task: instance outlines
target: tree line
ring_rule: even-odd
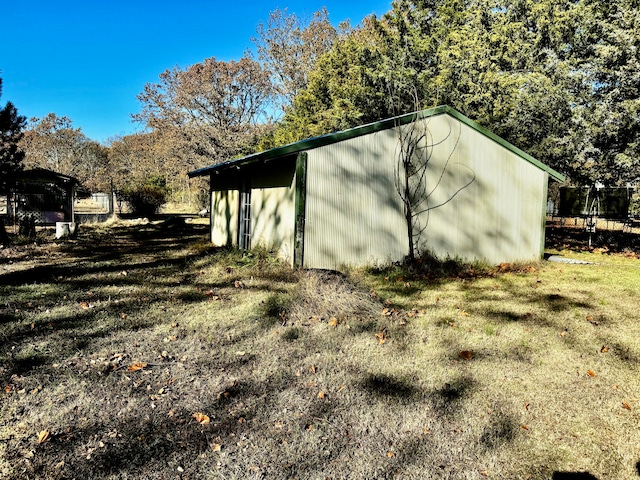
[[[138,94],[141,110],[131,117],[145,127],[145,132],[116,138],[103,146],[89,139],[66,118],[51,114],[41,119],[31,119],[17,146],[25,152],[24,167],[40,166],[78,177],[91,190],[106,190],[112,182],[121,191],[162,178],[177,201],[195,202],[200,185],[189,183],[186,172],[279,145],[446,103],[566,175],[574,185],[625,185],[639,178],[640,123],[639,4],[638,0],[395,0],[386,15],[365,17],[355,28],[347,23],[334,27],[325,8],[304,20],[286,10],[275,10],[256,30],[252,50],[238,60],[222,61],[212,57],[190,66],[168,68]]]

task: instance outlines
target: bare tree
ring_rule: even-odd
[[[272,11],[266,24],[261,22],[256,30],[257,36],[252,38],[252,42],[257,46],[258,59],[271,74],[271,79],[277,94],[277,103],[282,113],[291,104],[293,100],[307,85],[309,72],[313,69],[318,58],[329,50],[338,36],[338,31],[330,24],[328,10],[324,7],[315,13],[309,21],[305,21],[294,14],[288,14],[287,9]],[[341,27],[347,29],[346,25]]]
[[[416,260],[421,241],[421,237],[428,227],[429,217],[429,212],[448,203],[460,193],[475,181],[475,173],[467,167],[459,163],[454,164],[463,166],[471,172],[471,178],[454,191],[445,195],[446,200],[433,204],[433,197],[437,190],[441,188],[443,179],[449,168],[453,165],[451,161],[460,139],[460,131],[454,133],[452,128],[440,139],[434,138],[427,122],[418,111],[413,114],[410,122],[402,124],[398,121],[396,128],[398,141],[397,154],[394,171],[395,186],[402,203],[407,232],[408,249],[407,262],[411,264]],[[455,135],[454,144],[444,160],[440,157],[438,161],[439,165],[433,165],[434,155],[436,148],[448,141],[451,135]]]

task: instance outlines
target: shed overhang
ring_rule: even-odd
[[[560,182],[564,182],[565,176],[546,165],[512,144],[475,122],[449,106],[440,106],[434,108],[411,113],[338,132],[324,135],[303,140],[283,146],[274,148],[192,171],[187,174],[190,178],[215,174],[221,174],[226,171],[234,169],[238,170],[243,169],[255,164],[264,163],[284,157],[353,138],[411,123],[411,122],[443,114],[447,114],[465,124],[511,151],[523,159],[548,173],[550,178]]]

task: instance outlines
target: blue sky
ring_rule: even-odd
[[[91,139],[106,143],[110,137],[137,132],[141,127],[131,122],[130,115],[140,110],[136,96],[147,82],[156,82],[161,71],[176,66],[185,67],[211,57],[226,61],[240,58],[245,50],[253,47],[250,40],[261,20],[266,22],[270,12],[280,8],[306,19],[325,5],[334,26],[347,19],[355,26],[368,14],[382,15],[391,8],[391,0],[352,1],[346,0],[316,0],[216,1],[194,0],[169,1],[163,0],[103,0],[51,1],[9,0],[0,7],[3,39],[0,43],[0,76],[3,80],[1,104],[12,101],[21,115],[40,118],[51,112],[67,117]]]

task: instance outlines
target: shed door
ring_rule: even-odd
[[[246,180],[242,182],[240,193],[240,207],[238,241],[239,248],[245,249],[249,249],[251,245],[251,186],[250,181]]]

